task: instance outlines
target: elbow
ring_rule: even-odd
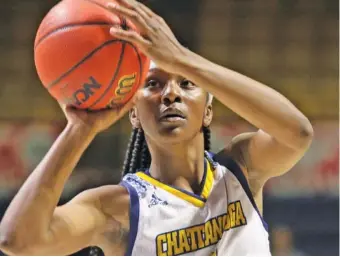
[[[308,119],[306,117],[305,120],[300,123],[299,128],[298,135],[296,135],[297,138],[296,143],[298,143],[296,146],[297,148],[307,150],[311,144],[313,140],[314,135],[314,131],[312,125]]]
[[[312,125],[309,120],[307,120],[302,124],[301,129],[301,137],[307,140],[308,141],[312,141],[312,140],[314,136],[314,131]]]
[[[20,255],[21,250],[19,251],[18,243],[13,240],[14,239],[5,235],[0,234],[0,250],[4,252],[5,254],[10,255]]]
[[[298,122],[294,122],[296,123],[289,129],[284,130],[287,132],[285,139],[282,138],[281,143],[286,145],[288,147],[295,151],[303,152],[307,151],[311,144],[313,140],[314,134],[313,128],[310,122],[306,117]]]
[[[28,246],[28,244],[26,244],[21,240],[16,240],[14,236],[9,236],[1,234],[0,235],[0,250],[4,252],[5,254],[10,255],[17,255],[21,256],[26,255],[31,255],[31,251]]]
[[[9,227],[3,219],[1,223],[0,224],[0,250],[9,255],[18,255],[17,252],[18,252],[17,249],[19,248],[18,244],[20,240],[16,240],[16,233],[12,230],[14,229],[9,229]]]

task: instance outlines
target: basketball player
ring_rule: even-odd
[[[109,9],[115,13],[132,20],[139,29],[141,34],[116,28],[111,29],[112,35],[135,44],[154,61],[144,85],[138,92],[134,100],[120,110],[110,110],[94,113],[64,108],[68,124],[42,161],[29,177],[13,200],[1,223],[1,249],[8,254],[25,255],[67,255],[89,246],[99,246],[108,255],[270,255],[267,229],[262,217],[262,187],[269,178],[281,175],[290,169],[304,154],[311,142],[313,133],[312,127],[307,118],[279,93],[256,81],[206,60],[180,45],[164,21],[145,6],[133,0],[118,0],[119,5],[110,5]],[[124,165],[124,177],[119,185],[111,185],[85,191],[63,206],[56,206],[68,178],[85,150],[97,134],[108,128],[128,111],[133,130]],[[209,128],[213,115],[210,93],[226,106],[258,128],[257,132],[237,135],[226,148],[215,155],[210,153]]]

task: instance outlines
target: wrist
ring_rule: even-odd
[[[68,122],[64,130],[72,134],[75,134],[80,137],[86,139],[93,140],[98,133],[92,125],[92,127],[84,124],[76,124]]]

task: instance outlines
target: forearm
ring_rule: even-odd
[[[297,143],[295,138],[310,134],[311,126],[307,118],[288,100],[284,96],[272,89],[254,80],[236,72],[213,63],[189,51],[186,56],[181,60],[180,69],[181,75],[192,81],[214,95],[220,101],[226,106],[255,126],[265,131],[278,140],[294,146]]]
[[[29,240],[33,240],[42,235],[47,231],[55,208],[58,202],[66,182],[84,151],[95,136],[91,132],[80,129],[76,126],[68,125],[61,134],[38,166],[32,173],[17,194],[8,208],[0,226],[0,231],[1,241],[3,245],[10,245],[14,239],[16,244],[24,244]]]

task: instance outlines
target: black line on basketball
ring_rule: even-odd
[[[39,39],[34,48],[36,49],[41,42],[53,34],[61,31],[66,30],[69,28],[87,26],[108,26],[114,26],[117,24],[114,24],[106,22],[101,22],[97,21],[99,22],[87,22],[71,24],[64,25],[63,27],[57,28],[47,33]]]
[[[106,87],[106,88],[102,95],[92,104],[87,108],[90,108],[97,104],[107,93],[112,87],[114,82],[115,81],[121,67],[121,66],[124,56],[126,44],[125,41],[122,45],[121,52],[120,54],[118,63],[114,72],[114,74],[110,82],[108,87]]]
[[[137,84],[139,86],[141,86],[141,79],[143,72],[143,68],[141,58],[139,53],[137,49],[133,44],[129,42],[125,42],[125,44],[131,46],[134,51],[136,52],[137,58],[139,65],[139,75],[140,73]],[[127,101],[128,101],[134,96],[132,95],[129,100],[128,98]],[[118,109],[121,106],[117,106]],[[91,107],[93,106],[92,104]],[[120,63],[119,65],[121,65]],[[120,66],[119,67],[120,69]],[[105,93],[104,94],[105,96]]]
[[[125,42],[128,44],[133,48],[137,55],[138,60],[140,69],[140,74],[138,83],[139,87],[142,81],[140,80],[142,76],[143,72],[143,68],[141,58],[139,52],[135,46],[131,43],[129,42]]]
[[[141,82],[141,77],[143,73],[143,68],[141,58],[139,53],[137,49],[132,43],[128,42],[124,42],[122,49],[122,50],[118,64],[114,75],[111,81],[109,86],[101,96],[100,98],[95,101],[92,105],[87,108],[90,108],[92,107],[96,104],[105,96],[109,89],[111,89],[121,67],[122,62],[124,57],[124,54],[126,46],[127,45],[131,46],[132,48],[136,53],[139,65],[139,76],[137,85],[140,86]],[[130,100],[129,98],[128,100]]]
[[[48,90],[49,89],[50,89],[57,84],[63,79],[66,77],[81,65],[86,61],[92,57],[95,53],[99,51],[106,46],[109,45],[116,43],[120,43],[119,42],[123,43],[126,42],[118,39],[115,39],[107,41],[93,50],[82,59],[76,64],[58,78],[46,86]]]
[[[129,45],[134,49],[134,50],[136,53],[138,59],[139,67],[139,71],[140,73],[138,82],[137,86],[138,84],[138,87],[140,87],[142,82],[141,80],[143,72],[143,68],[141,58],[139,53],[137,49],[132,43],[128,42],[125,43]],[[128,101],[134,96],[130,96],[132,97],[126,101]]]

